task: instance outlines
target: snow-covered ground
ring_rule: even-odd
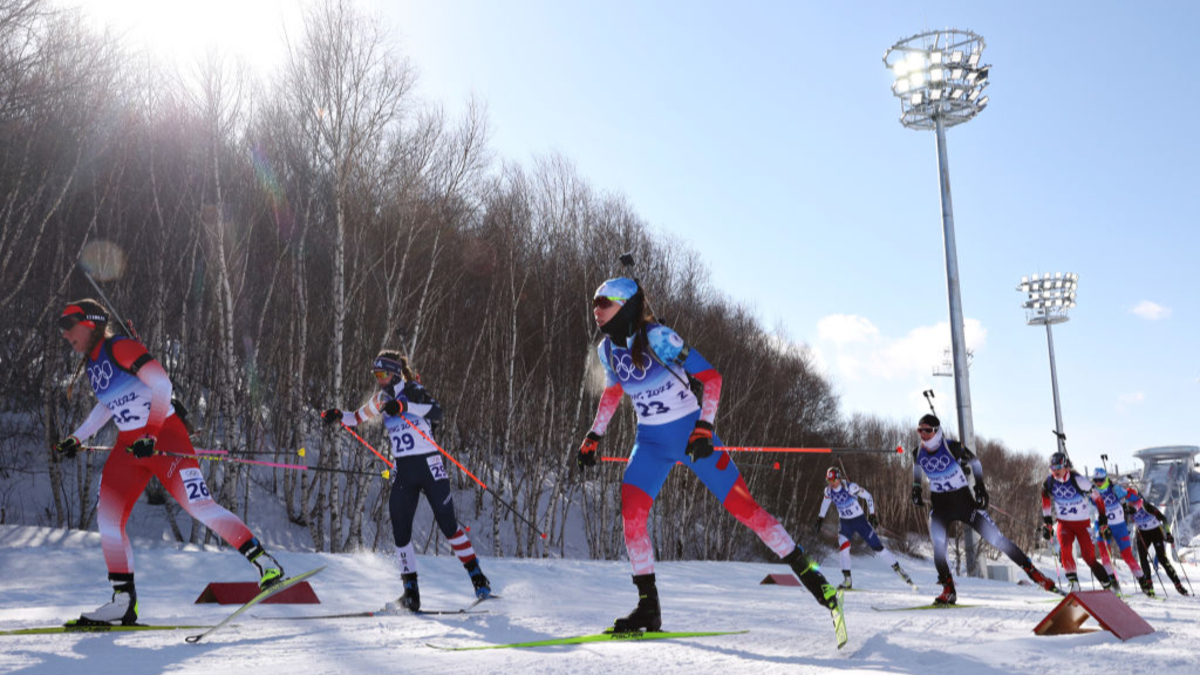
[[[877,559],[855,557],[855,582],[865,591],[847,593],[846,611],[851,643],[838,652],[829,616],[800,588],[759,584],[767,574],[787,571],[781,565],[699,562],[659,564],[658,573],[666,630],[749,630],[741,635],[640,643],[610,643],[546,648],[449,652],[432,649],[426,643],[463,646],[524,641],[598,632],[636,603],[627,563],[565,560],[482,560],[502,600],[485,603],[488,614],[469,616],[395,616],[311,621],[261,620],[268,617],[374,610],[400,593],[394,562],[382,554],[325,554],[281,552],[279,556],[290,572],[328,566],[312,583],[321,605],[265,605],[198,645],[185,644],[183,637],[195,631],[21,636],[0,636],[0,673],[120,675],[159,673],[230,675],[414,672],[461,675],[486,673],[563,674],[660,673],[686,675],[756,673],[953,673],[957,675],[1075,672],[1090,668],[1162,675],[1195,672],[1200,653],[1200,601],[1171,594],[1162,602],[1134,596],[1129,602],[1158,632],[1122,643],[1109,632],[1049,637],[1034,636],[1032,629],[1054,606],[1053,596],[1023,584],[959,578],[960,602],[980,606],[954,610],[878,612],[871,607],[901,607],[925,603],[935,594],[933,565],[926,561],[904,560],[922,591],[914,595]],[[108,593],[97,533],[0,525],[0,630],[56,625],[106,601]],[[193,603],[208,582],[252,580],[252,569],[237,553],[143,539],[135,542],[141,621],[148,623],[214,623],[234,607]],[[456,609],[473,600],[467,575],[450,555],[420,558],[423,605],[429,609]],[[825,567],[831,579],[841,576],[830,560]],[[1200,580],[1198,570],[1189,566],[1189,575]]]

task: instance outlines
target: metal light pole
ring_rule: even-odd
[[[900,121],[906,128],[935,131],[940,193],[956,399],[961,442],[968,447],[973,446],[973,423],[971,411],[967,352],[965,342],[945,132],[946,128],[967,122],[987,106],[989,98],[982,93],[988,85],[989,66],[980,63],[985,43],[982,37],[968,31],[947,29],[918,34],[897,42],[883,55],[884,64],[895,73],[893,92],[900,100],[902,113]],[[981,576],[976,562],[974,532],[966,529],[967,566],[969,576]]]
[[[1058,451],[1067,454],[1063,429],[1055,360],[1054,344],[1051,325],[1068,321],[1068,310],[1076,306],[1078,274],[1057,272],[1053,274],[1047,273],[1043,275],[1034,274],[1029,277],[1023,277],[1016,290],[1028,294],[1022,306],[1026,311],[1026,320],[1028,325],[1045,325],[1048,344],[1056,428],[1055,429]]]

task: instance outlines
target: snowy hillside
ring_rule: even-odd
[[[657,673],[687,675],[753,673],[939,673],[999,675],[1069,672],[1090,666],[1162,675],[1193,672],[1200,652],[1200,601],[1171,594],[1164,602],[1134,596],[1129,602],[1158,632],[1123,643],[1108,632],[1056,637],[1036,637],[1031,630],[1054,605],[1054,597],[1027,585],[960,578],[960,603],[979,606],[954,610],[878,612],[871,607],[900,607],[926,603],[935,593],[931,563],[904,560],[923,591],[914,595],[882,564],[871,558],[855,558],[855,584],[867,591],[847,593],[846,610],[851,642],[839,653],[828,616],[799,588],[759,584],[766,574],[785,572],[783,566],[743,563],[665,563],[657,568],[666,630],[749,630],[747,634],[633,644],[608,643],[535,649],[446,652],[425,645],[463,646],[531,640],[598,632],[636,603],[627,563],[556,560],[482,560],[502,600],[485,603],[488,614],[472,616],[400,616],[302,621],[264,619],[377,609],[400,592],[397,574],[390,558],[376,554],[280,553],[281,560],[292,573],[326,564],[312,584],[322,605],[261,605],[230,629],[192,646],[182,640],[191,631],[95,635],[0,636],[0,672],[45,675],[181,673],[229,675],[413,672],[559,674]],[[0,607],[0,630],[55,625],[105,601],[108,593],[97,534],[0,525],[0,569],[4,569]],[[231,611],[230,606],[192,604],[208,582],[252,580],[251,567],[236,553],[143,539],[135,542],[141,618],[146,623],[214,623]],[[429,609],[457,609],[472,600],[467,576],[453,558],[443,556],[420,559],[423,605]],[[826,563],[831,578],[839,576],[836,564]],[[1189,565],[1188,574],[1200,581],[1200,569]]]

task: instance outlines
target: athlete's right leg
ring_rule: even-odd
[[[412,472],[402,465],[406,458],[398,458],[396,469],[396,477],[392,485],[388,506],[392,526],[396,560],[401,573],[403,592],[395,602],[387,604],[389,609],[396,607],[416,612],[420,609],[420,599],[416,559],[413,546],[411,542],[413,518],[417,508],[421,492],[419,483],[412,480]]]
[[[929,514],[929,530],[933,548],[935,567],[938,574],[939,583],[952,578],[947,559],[947,540],[948,522],[942,513],[931,510]]]
[[[119,434],[115,449],[111,451],[105,463],[101,478],[98,513],[98,524],[101,536],[101,546],[108,570],[108,577],[113,590],[110,601],[92,611],[81,614],[80,621],[86,623],[110,623],[132,624],[136,622],[138,609],[131,545],[125,530],[125,526],[133,507],[153,473],[133,463],[137,460],[123,450],[134,438],[122,438]]]
[[[131,581],[134,569],[131,545],[125,527],[134,506],[153,474],[147,467],[138,463],[146,460],[138,460],[125,451],[125,447],[136,439],[131,435],[120,434],[104,465],[100,485],[97,521],[101,539],[101,544],[110,579],[115,575],[128,575]]]

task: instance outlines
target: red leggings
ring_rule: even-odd
[[[1095,552],[1090,534],[1088,521],[1069,521],[1059,520],[1057,533],[1061,551],[1062,564],[1065,572],[1072,573],[1076,571],[1076,563],[1073,555],[1074,543],[1078,541],[1082,557],[1089,567],[1094,567],[1096,561]]]
[[[144,459],[136,458],[125,449],[143,433],[141,429],[120,432],[103,468],[99,496],[98,523],[104,557],[110,574],[128,574],[134,571],[131,546],[126,531],[126,525],[133,508],[151,478],[157,477],[174,499],[193,517],[215,532],[236,549],[253,537],[251,531],[238,517],[216,503],[209,493],[194,455],[194,450],[183,424],[175,415],[167,418],[157,438],[156,450],[191,455],[187,458],[157,455]]]

